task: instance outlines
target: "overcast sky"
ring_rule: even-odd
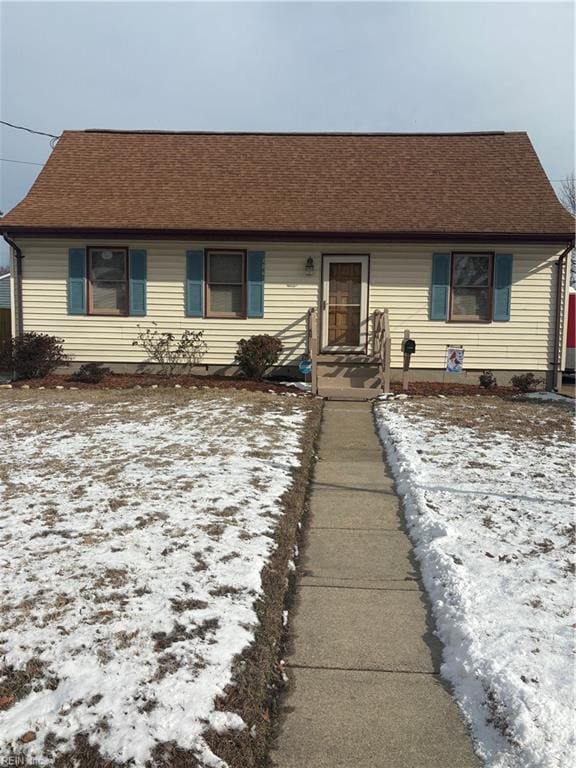
[[[574,9],[572,3],[538,2],[458,2],[235,2],[231,3],[137,2],[1,2],[0,7],[0,119],[58,135],[63,129],[99,128],[200,130],[357,131],[425,131],[528,130],[550,179],[561,179],[574,168]],[[6,128],[0,129],[0,157],[43,164],[50,153],[49,139]],[[41,166],[1,161],[0,209],[6,211],[25,195]]]

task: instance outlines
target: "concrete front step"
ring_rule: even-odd
[[[379,395],[381,385],[378,365],[372,362],[367,358],[355,358],[348,356],[323,356],[318,359],[317,372],[318,387],[322,390],[327,389],[340,390],[335,396],[342,397],[342,390],[375,390]],[[348,395],[354,399],[369,399],[377,395],[373,394],[366,396]]]
[[[317,363],[320,365],[330,364],[345,365],[357,365],[378,365],[379,360],[378,356],[355,353],[320,353],[317,357]]]
[[[369,388],[361,386],[327,386],[324,380],[318,380],[318,395],[329,400],[339,400],[362,401],[374,399],[378,397],[381,393],[380,388]]]
[[[378,377],[379,370],[377,365],[368,364],[364,365],[360,364],[336,363],[319,363],[317,366],[318,377],[321,378],[329,377],[336,378],[342,377],[343,378],[363,380],[370,379],[374,379]]]

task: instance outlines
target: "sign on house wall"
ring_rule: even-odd
[[[463,373],[464,353],[464,348],[461,346],[448,346],[446,354],[446,371],[450,373]]]

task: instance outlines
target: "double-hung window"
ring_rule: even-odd
[[[128,248],[94,248],[90,247],[88,253],[89,301],[88,305],[90,314],[107,315],[128,315]]]
[[[492,289],[493,253],[462,253],[454,252],[452,256],[452,269],[450,315],[451,321],[474,322],[489,322],[491,318],[492,306]]]
[[[246,317],[246,251],[220,250],[207,250],[206,255],[206,317],[241,318]]]

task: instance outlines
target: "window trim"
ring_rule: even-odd
[[[450,274],[450,292],[449,303],[448,322],[468,324],[488,324],[492,322],[493,312],[493,292],[494,270],[494,263],[495,253],[490,251],[451,251]],[[454,275],[455,256],[489,256],[488,277],[487,315],[486,319],[480,319],[469,316],[453,316],[454,289],[457,287],[469,287],[473,288],[475,286],[455,286]]]
[[[211,319],[219,319],[240,320],[247,319],[247,249],[225,248],[208,248],[204,250],[204,318]],[[242,309],[241,313],[226,313],[212,312],[210,309],[210,288],[211,284],[210,275],[210,255],[218,253],[233,253],[242,257],[242,283],[221,283],[221,285],[242,285]]]
[[[127,317],[130,313],[130,271],[129,246],[124,246],[102,245],[86,246],[86,266],[87,288],[86,315],[102,317]],[[125,274],[126,294],[126,308],[124,312],[112,312],[108,310],[99,310],[94,308],[93,303],[92,277],[91,268],[91,252],[104,250],[123,251],[125,256]]]

